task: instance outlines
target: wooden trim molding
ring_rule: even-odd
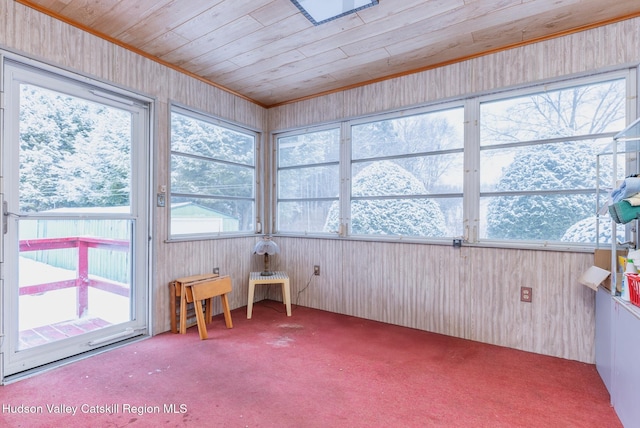
[[[282,102],[270,105],[266,108],[272,108],[316,98],[327,95],[389,80],[438,68],[484,56],[549,40],[577,33],[612,24],[626,20],[640,17],[640,12],[638,12],[586,25],[540,37],[503,46],[480,52],[476,54],[465,56],[419,68],[410,70],[381,77],[319,93]]]

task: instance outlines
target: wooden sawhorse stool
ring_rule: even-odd
[[[187,303],[194,303],[196,321],[201,341],[208,338],[206,324],[212,322],[212,305],[213,297],[220,296],[226,325],[228,329],[233,327],[227,295],[232,289],[230,276],[225,276],[221,277],[216,274],[204,274],[181,278],[170,283],[171,299],[170,303],[171,309],[171,332],[185,334],[187,326]],[[180,297],[180,307],[179,314],[177,313],[176,302],[176,297]],[[203,315],[202,300],[206,300],[205,312]],[[178,325],[178,314],[179,316],[179,328]]]
[[[256,284],[282,284],[283,303],[286,305],[287,316],[291,316],[291,308],[290,285],[288,276],[285,272],[277,271],[272,275],[266,276],[262,276],[260,272],[251,272],[249,279],[248,301],[247,310],[247,319],[251,319],[252,315],[253,302]]]

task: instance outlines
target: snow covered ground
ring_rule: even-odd
[[[19,331],[77,319],[77,297],[75,288],[60,289],[36,295],[25,295],[19,297]],[[128,321],[130,317],[130,304],[128,298],[89,287],[89,301],[87,317],[94,318],[100,318],[111,324],[115,324]],[[22,257],[19,259],[19,280],[20,286],[34,285],[46,282],[52,282],[76,278],[76,272],[71,270],[63,269]]]

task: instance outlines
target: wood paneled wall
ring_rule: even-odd
[[[592,262],[593,254],[581,253],[466,247],[458,250],[445,246],[288,238],[280,240],[287,252],[282,257],[295,278],[292,282],[294,297],[308,281],[313,264],[321,264],[323,276],[312,278],[310,286],[299,296],[300,304],[304,305],[508,347],[591,363],[595,362],[594,339],[595,320],[594,293],[577,282],[577,278]],[[637,65],[640,60],[640,19],[633,19],[603,27],[464,61],[443,67],[269,109],[269,129],[273,132],[462,97],[565,76],[591,73],[620,67]],[[533,287],[533,303],[523,303],[519,301],[520,286]]]
[[[283,252],[274,260],[275,267],[290,272],[295,304],[546,354],[588,362],[594,362],[594,293],[577,283],[578,275],[591,264],[592,254],[581,253],[440,246],[414,244],[283,237],[277,238]],[[146,94],[156,100],[153,150],[154,186],[168,183],[169,145],[168,125],[169,105],[172,100],[256,129],[281,130],[389,110],[576,73],[582,73],[640,61],[640,20],[636,19],[435,69],[268,110],[191,78],[9,0],[0,0],[0,43],[1,47]],[[168,282],[175,278],[220,266],[222,274],[230,274],[235,282],[230,304],[235,308],[246,305],[248,272],[260,269],[259,259],[250,252],[257,237],[204,241],[167,243],[167,209],[153,208],[154,240],[152,295],[153,332],[169,330]],[[533,286],[533,304],[519,303],[519,286]],[[312,265],[321,264],[322,276],[312,277]]]
[[[578,278],[593,262],[593,254],[582,253],[467,247],[456,249],[451,246],[281,237],[276,239],[282,250],[274,264],[290,274],[293,302],[300,305],[518,349],[592,363],[594,356],[595,293],[578,282]],[[520,286],[533,287],[533,303],[520,302]],[[321,265],[321,276],[313,276],[313,265]],[[275,291],[271,297],[279,299]]]

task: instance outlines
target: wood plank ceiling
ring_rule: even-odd
[[[378,5],[318,26],[308,21],[290,0],[15,0],[79,27],[267,107],[425,69],[566,33],[640,15],[640,0],[380,0]]]

